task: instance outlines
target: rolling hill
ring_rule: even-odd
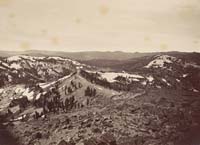
[[[102,57],[109,58],[110,53],[104,56],[97,57],[96,54],[90,53],[91,57],[82,57],[85,60],[79,61],[59,56],[47,56],[19,55],[0,58],[0,78],[1,82],[0,91],[0,108],[1,120],[13,136],[17,137],[20,144],[24,145],[33,144],[51,144],[60,145],[64,144],[77,145],[92,145],[96,144],[117,145],[147,145],[151,144],[158,145],[162,144],[171,145],[185,145],[184,139],[188,138],[194,133],[199,133],[195,128],[200,127],[199,110],[200,101],[199,97],[200,93],[200,76],[199,53],[180,53],[176,52],[149,54],[144,54],[136,56],[131,55],[122,59],[120,58],[116,59],[121,52],[114,52],[119,54],[104,61]],[[199,136],[195,136],[188,140],[190,144],[195,142]],[[96,57],[96,61],[91,61]]]

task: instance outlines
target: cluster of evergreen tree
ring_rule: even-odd
[[[99,79],[99,76],[101,76],[97,73],[89,73],[82,70],[81,69],[80,73],[82,76],[92,83],[93,83],[103,86],[107,88],[111,88],[111,84],[105,79]]]
[[[59,88],[57,84],[56,87],[52,89],[40,98],[39,100],[35,101],[35,105],[38,107],[42,106],[44,111],[44,113],[50,112],[54,112],[55,113],[61,110],[65,112],[66,112],[74,108],[79,108],[84,106],[76,101],[74,96],[67,98],[63,101],[61,98],[59,91],[58,92]],[[70,86],[66,86],[63,88],[65,92],[65,95],[68,95],[74,92],[74,90],[75,90],[82,87],[82,85],[79,81],[79,83],[76,83],[72,81],[70,82]]]
[[[80,103],[79,103],[75,100],[75,96],[70,96],[72,97],[67,98],[64,100],[61,99],[61,96],[58,90],[58,88],[54,88],[52,89],[44,95],[40,97],[40,99],[35,101],[34,104],[35,106],[39,107],[43,107],[43,110],[44,114],[49,113],[47,112],[51,112],[55,113],[61,111],[65,112],[70,111],[70,110],[76,108],[80,108],[84,106]]]
[[[65,88],[65,95],[73,93],[74,91],[82,87],[82,84],[80,82],[76,83],[73,81],[71,81],[70,84],[71,85],[67,87],[66,85]]]
[[[97,73],[89,73],[85,71],[81,70],[80,74],[89,81],[96,84],[100,85],[106,88],[113,89],[119,91],[130,91],[132,87],[133,89],[135,86],[134,82],[133,82],[129,84],[123,82],[125,82],[125,78],[119,77],[115,79],[120,80],[117,82],[111,83],[109,82],[105,79],[99,79],[99,76],[101,76]]]
[[[57,110],[58,112],[61,107],[62,101],[61,103],[60,94],[57,88],[53,88],[52,90],[45,94],[44,98],[43,99],[43,109],[45,113],[48,112],[52,112],[56,113]]]
[[[71,87],[68,87],[68,92],[70,95],[73,91]]]
[[[20,111],[20,112],[26,108],[26,107],[31,103],[29,102],[27,97],[23,97],[21,98],[13,99],[9,105],[9,107],[13,107],[19,105]]]
[[[95,88],[91,88],[88,86],[85,91],[85,96],[90,96],[88,97],[96,96],[96,89]]]
[[[72,109],[77,108],[81,108],[84,106],[81,104],[77,101],[76,101],[74,96],[72,96],[70,97],[65,99],[63,106],[63,111],[67,111],[66,112]]]

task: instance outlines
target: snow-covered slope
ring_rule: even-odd
[[[114,86],[113,89],[117,86],[116,90],[121,88],[127,90],[133,90],[139,88],[152,88],[152,87],[157,89],[166,88],[176,89],[177,88],[181,89],[182,88],[186,88],[187,85],[187,89],[191,91],[196,91],[194,92],[200,91],[200,87],[198,81],[200,77],[199,70],[199,66],[189,60],[184,60],[179,57],[172,55],[158,55],[148,58],[144,58],[144,65],[134,71],[129,72],[123,72],[123,69],[119,72],[115,71],[104,72],[96,71],[87,71],[87,74],[88,72],[90,77],[87,78],[92,78],[91,81],[95,81],[100,84],[105,85],[105,84],[109,87]],[[140,66],[142,61],[142,59],[140,59],[139,65],[133,64],[136,66]],[[96,81],[97,78],[103,82]]]
[[[181,61],[182,60],[178,59],[175,57],[167,55],[157,55],[159,56],[155,56],[154,59],[155,60],[153,60],[149,63],[147,63],[149,64],[144,67],[146,68],[168,68],[166,67],[170,64],[176,63],[180,63]]]
[[[124,72],[120,73],[122,72],[105,72],[89,71],[87,69],[88,74],[89,73],[97,74],[99,79],[104,79],[111,83],[116,82],[121,80],[117,79],[120,77],[126,79],[128,81],[139,81],[140,79],[144,79],[144,77],[140,75],[136,74],[131,74]]]
[[[114,95],[107,90],[118,91],[133,92],[138,90],[151,88],[158,89],[166,88],[175,89],[179,88],[180,89],[184,88],[189,91],[197,93],[200,92],[200,74],[199,68],[196,64],[189,62],[184,61],[178,57],[167,55],[159,55],[152,57],[141,68],[134,72],[126,72],[122,70],[120,71],[100,71],[100,69],[93,69],[89,66],[85,65],[73,60],[61,57],[37,57],[22,55],[19,56],[14,56],[0,59],[0,98],[4,93],[8,96],[12,96],[11,100],[12,99],[26,97],[30,100],[39,99],[41,94],[40,90],[43,89],[48,91],[48,89],[57,84],[64,82],[68,84],[66,80],[70,79],[75,73],[77,77],[82,77],[89,82],[84,81],[86,85],[92,84],[98,90],[103,90],[102,92],[106,90],[112,95]],[[11,94],[5,93],[8,92],[9,88],[15,91],[10,91]],[[64,83],[60,90],[64,89]],[[84,90],[78,94],[83,94]],[[77,86],[80,84],[77,82]],[[145,58],[145,63],[147,60]]]
[[[13,56],[6,58],[1,58],[0,61],[0,78],[1,84],[0,82],[0,87],[7,83],[12,83],[12,84],[36,82],[43,82],[50,81],[58,79],[75,71],[78,69],[83,68],[90,67],[76,61],[69,59],[61,57],[38,57],[23,55],[19,55],[17,56]]]
[[[106,79],[110,82],[114,82],[117,81],[116,78],[121,76],[122,77],[126,78],[130,80],[139,81],[138,79],[140,79],[145,78],[140,75],[134,74],[122,73],[110,72],[106,72],[104,73],[100,73],[101,76],[103,76],[101,77]]]
[[[200,68],[196,61],[195,63],[189,59],[184,59],[184,57],[181,59],[178,57],[167,55],[158,55],[153,57],[153,58],[148,64],[144,66],[145,71],[153,77],[155,79],[151,82],[152,86],[153,84],[158,88],[163,87],[163,85],[170,87],[174,89],[179,88],[184,88],[190,91],[196,92],[200,91],[200,84],[199,86],[200,81],[198,81],[200,78]]]

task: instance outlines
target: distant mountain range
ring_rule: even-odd
[[[159,52],[145,53],[134,52],[136,53],[118,51],[107,51],[103,52],[99,51],[94,51],[76,52],[69,52],[51,51],[46,51],[34,50],[30,50],[28,51],[0,51],[0,57],[7,57],[15,55],[22,55],[39,56],[58,56],[65,57],[77,60],[84,60],[82,61],[89,60],[96,60],[100,59],[107,60],[124,60],[141,57],[144,56],[159,54],[163,54]],[[170,53],[179,53],[177,52],[167,52]]]

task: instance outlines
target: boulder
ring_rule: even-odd
[[[97,137],[95,138],[93,137],[88,139],[84,141],[84,145],[117,145],[115,138],[112,134],[108,133],[103,134],[101,137]]]
[[[71,141],[69,142],[64,141],[66,140],[62,140],[56,145],[75,145],[75,143]]]
[[[68,145],[68,144],[65,140],[61,140],[57,145]]]
[[[117,145],[115,137],[110,133],[107,133],[103,134],[100,138],[100,140],[104,142],[108,145]]]

